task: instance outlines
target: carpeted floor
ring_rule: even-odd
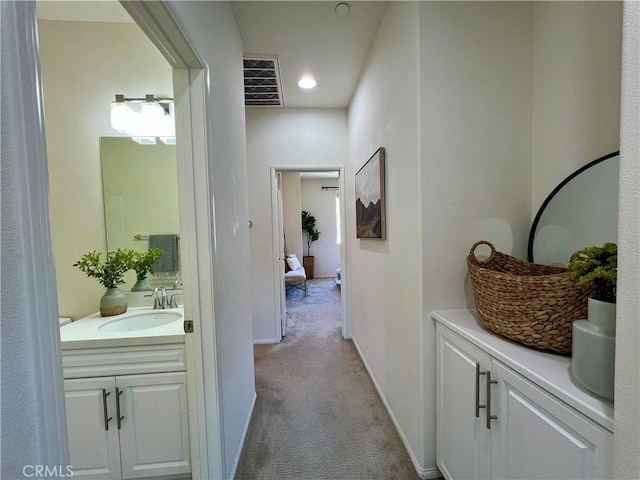
[[[341,335],[340,290],[331,279],[309,280],[307,297],[300,291],[292,290],[287,293],[288,333],[282,343],[275,345],[260,345],[255,348],[257,402],[236,476],[237,480],[268,480],[293,479],[302,480],[337,479],[369,480],[380,479],[418,479],[416,473],[396,431],[351,341],[344,340]]]

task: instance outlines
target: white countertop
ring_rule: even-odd
[[[89,348],[121,346],[179,343],[184,343],[184,333],[183,326],[184,312],[183,307],[157,311],[176,312],[181,313],[181,318],[170,323],[157,327],[131,331],[106,331],[98,327],[106,323],[123,318],[139,312],[147,312],[152,311],[152,307],[130,307],[124,314],[107,317],[102,317],[99,312],[75,321],[60,328],[62,350],[82,349]]]
[[[571,373],[571,357],[540,351],[512,341],[491,332],[480,325],[477,320],[475,311],[465,310],[431,311],[431,317],[479,347],[490,355],[525,377],[613,433],[613,420],[614,410],[612,402],[597,396],[584,388],[574,379]]]

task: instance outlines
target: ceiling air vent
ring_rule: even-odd
[[[278,58],[244,57],[244,80],[245,106],[283,106],[282,95]]]

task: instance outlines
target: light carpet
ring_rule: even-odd
[[[417,475],[396,431],[352,342],[341,337],[340,291],[332,279],[309,280],[307,298],[301,291],[291,290],[287,293],[288,334],[279,345],[256,345],[255,352],[257,402],[236,476],[237,480],[314,479],[418,479]]]

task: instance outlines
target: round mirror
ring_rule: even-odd
[[[614,152],[591,162],[570,175],[559,184],[544,201],[536,215],[530,231],[528,246],[528,261],[541,264],[566,266],[572,253],[587,246],[617,241],[618,186],[619,152]]]

